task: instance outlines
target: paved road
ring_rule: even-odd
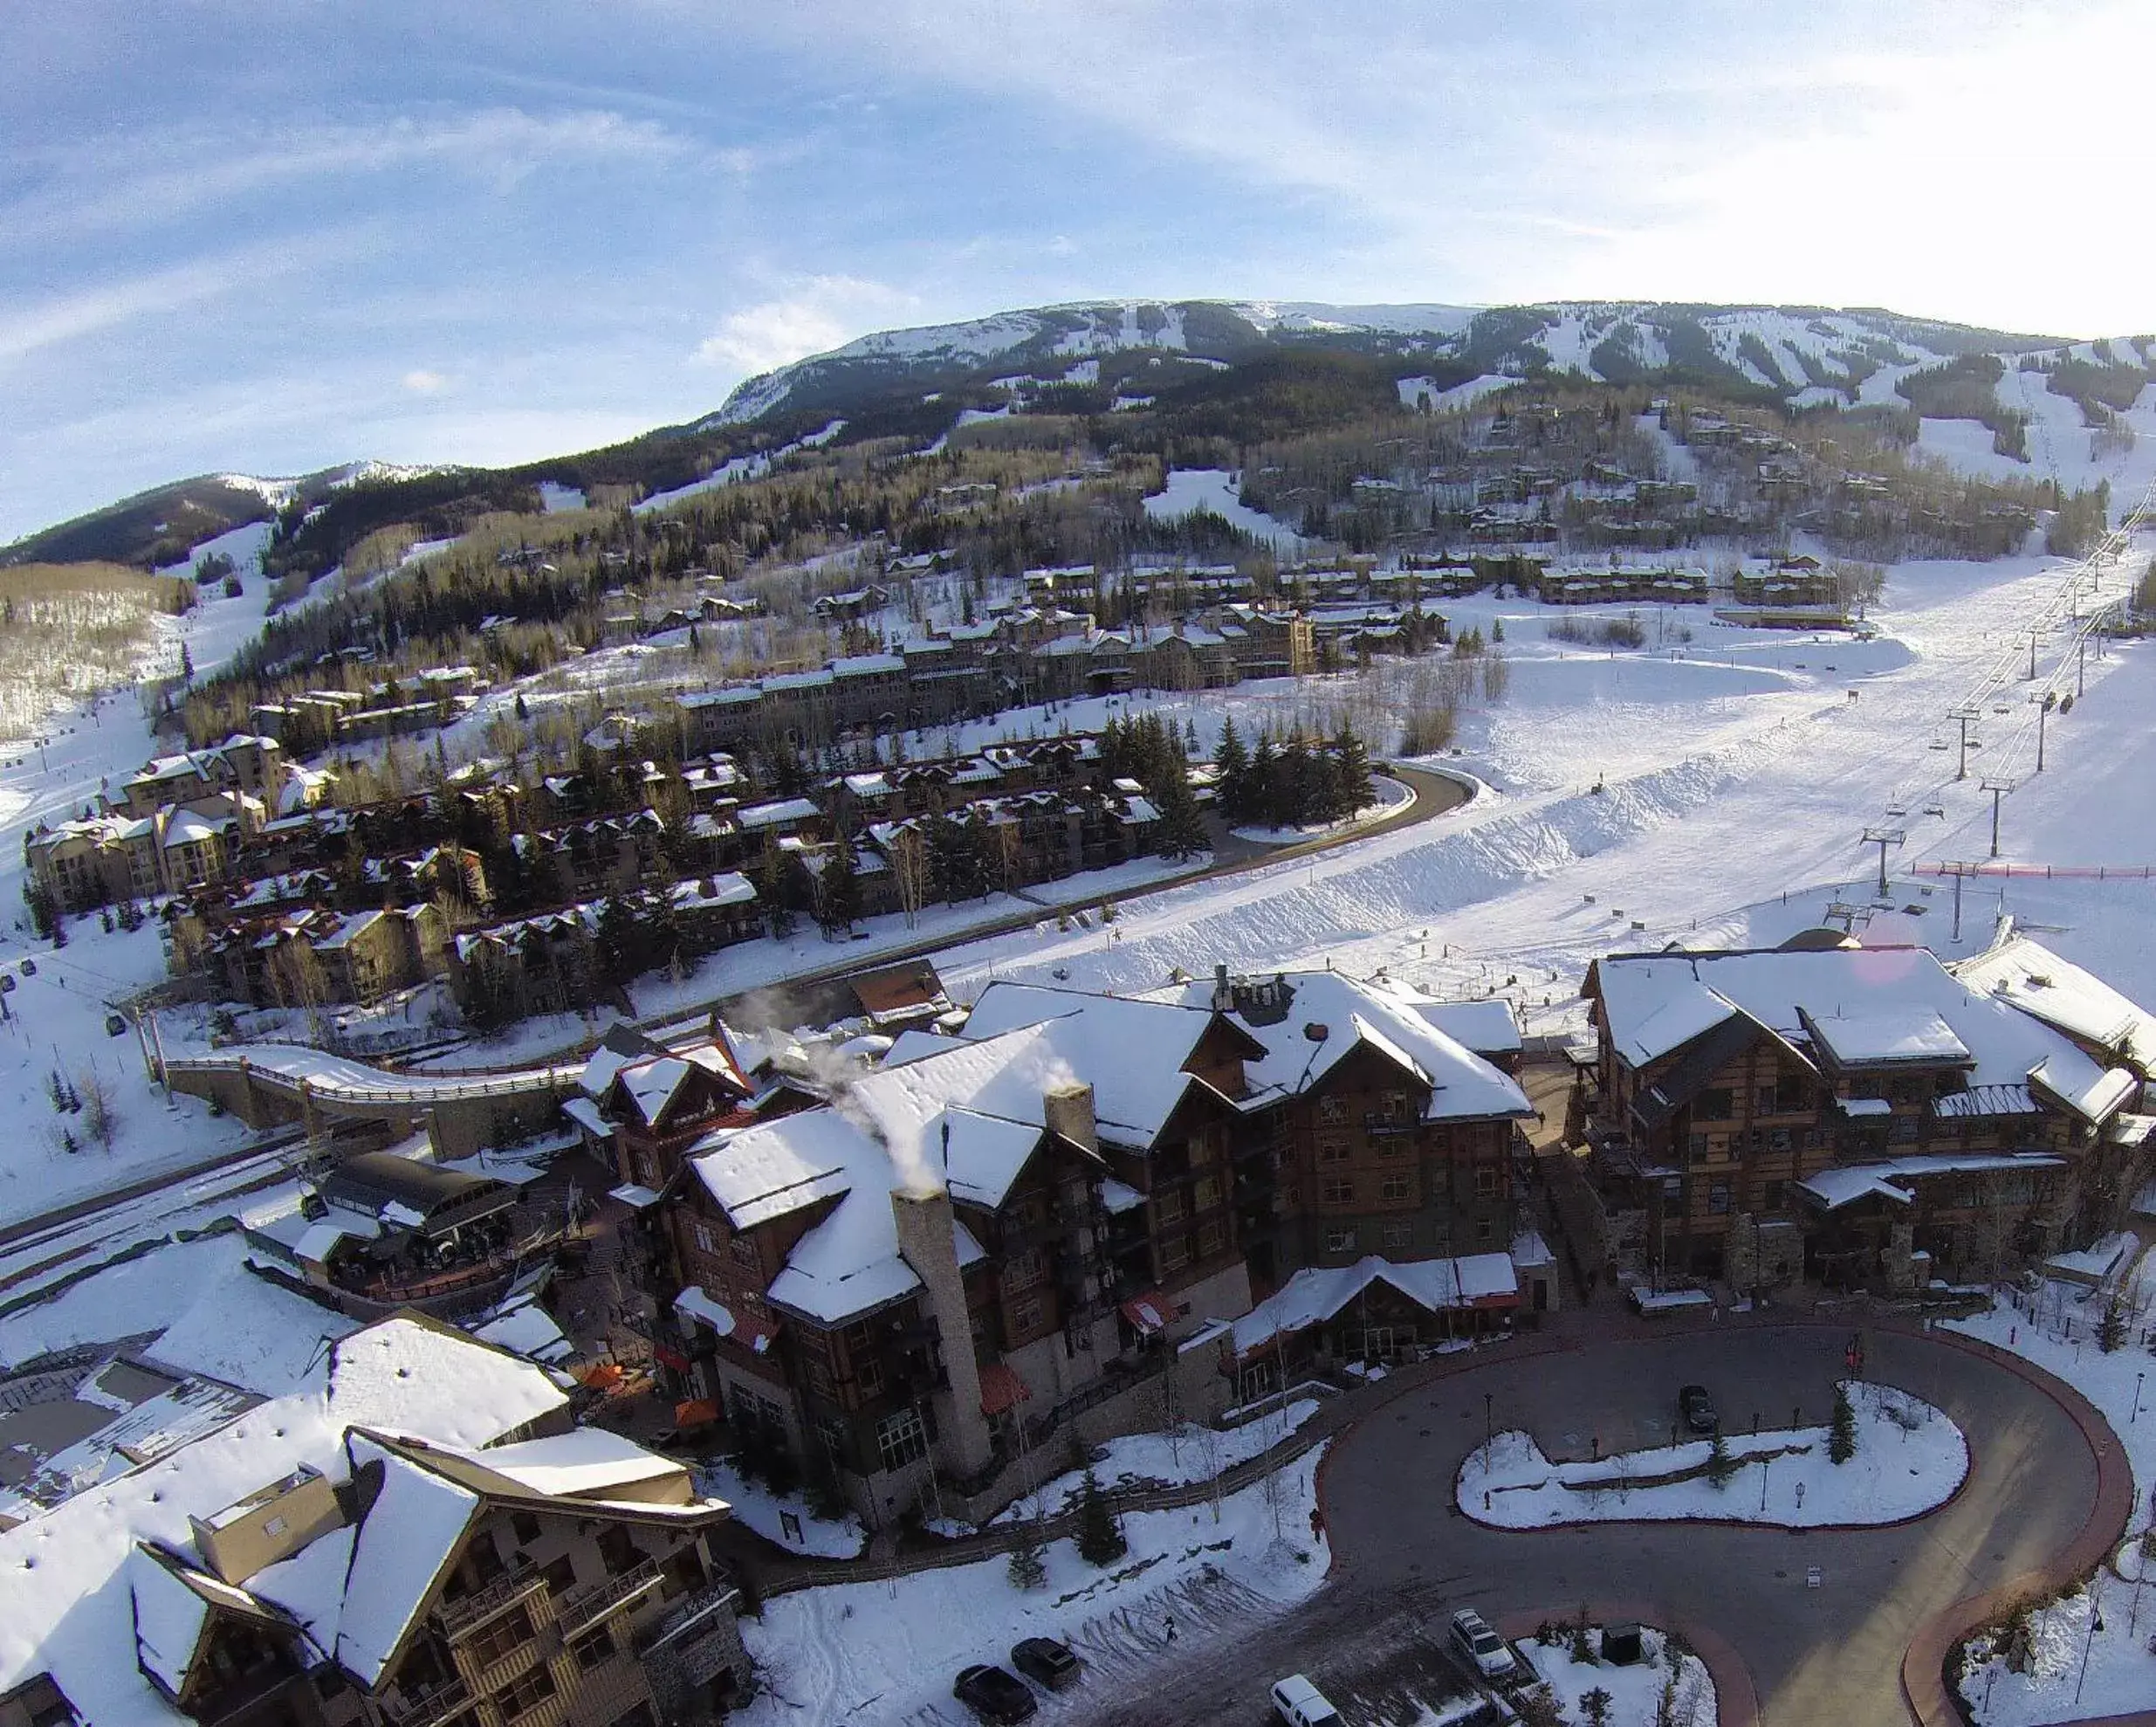
[[[1659,1603],[1727,1641],[1751,1670],[1767,1727],[1900,1721],[1899,1661],[1919,1621],[1946,1606],[2038,1565],[2080,1528],[2096,1497],[2095,1464],[2077,1428],[2049,1396],[1986,1359],[1913,1337],[1880,1331],[1870,1342],[1865,1376],[1901,1386],[1946,1409],[1971,1437],[1974,1467],[1961,1496],[1940,1510],[1905,1528],[1802,1533],[1693,1525],[1604,1524],[1528,1533],[1483,1529],[1453,1510],[1451,1484],[1488,1419],[1499,1428],[1525,1426],[1552,1456],[1589,1455],[1598,1433],[1605,1451],[1666,1442],[1676,1387],[1695,1379],[1713,1390],[1731,1428],[1787,1423],[1796,1405],[1807,1422],[1825,1418],[1844,1333],[1836,1329],[1747,1327],[1585,1345],[1572,1353],[1491,1362],[1408,1393],[1337,1441],[1324,1488],[1336,1566],[1333,1582],[1307,1606],[1253,1628],[1211,1639],[1154,1678],[1144,1704],[1121,1696],[1083,1720],[1256,1723],[1269,1679],[1299,1668],[1379,1717],[1425,1673],[1443,1671],[1431,1642],[1451,1607],[1471,1601],[1493,1615],[1522,1610],[1559,1617],[1589,1598]],[[1810,1565],[1825,1573],[1820,1590],[1805,1586]]]

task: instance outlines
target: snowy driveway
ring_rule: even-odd
[[[1447,1490],[1463,1458],[1483,1440],[1485,1425],[1526,1428],[1553,1457],[1666,1441],[1678,1386],[1696,1380],[1709,1386],[1733,1430],[1789,1419],[1794,1407],[1816,1421],[1828,1407],[1846,1333],[1833,1325],[1767,1331],[1737,1325],[1658,1338],[1594,1343],[1557,1357],[1528,1357],[1449,1377],[1380,1413],[1338,1442],[1325,1488],[1331,1535],[1345,1581],[1375,1594],[1421,1584],[1437,1570],[1469,1579],[1459,1596],[1497,1614],[1528,1609],[1561,1616],[1583,1598],[1666,1601],[1682,1616],[1722,1634],[1749,1666],[1768,1726],[1899,1718],[1899,1662],[1918,1624],[1946,1606],[2038,1565],[2077,1532],[2096,1497],[2096,1467],[2077,1427],[2046,1394],[1993,1362],[1919,1338],[1878,1331],[1869,1342],[1866,1377],[1902,1386],[1944,1409],[1970,1437],[1974,1468],[1961,1495],[1935,1514],[1898,1528],[1795,1532],[1701,1525],[1603,1524],[1521,1532],[1481,1529],[1454,1512]]]

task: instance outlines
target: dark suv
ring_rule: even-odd
[[[1036,1712],[1035,1696],[1023,1682],[998,1666],[978,1664],[962,1670],[954,1684],[953,1694],[980,1721],[997,1727],[1028,1721]]]
[[[1718,1429],[1719,1421],[1711,1397],[1703,1386],[1694,1384],[1682,1386],[1678,1400],[1680,1414],[1685,1423],[1693,1434],[1710,1435]]]

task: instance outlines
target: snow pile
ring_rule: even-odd
[[[1958,1490],[1969,1469],[1967,1444],[1959,1428],[1938,1408],[1892,1387],[1848,1381],[1856,1416],[1857,1452],[1845,1464],[1831,1462],[1827,1427],[1772,1431],[1726,1440],[1733,1472],[1719,1488],[1706,1472],[1713,1449],[1708,1440],[1613,1455],[1600,1461],[1553,1463],[1525,1432],[1507,1432],[1471,1454],[1460,1469],[1457,1491],[1461,1508],[1480,1522],[1514,1529],[1585,1522],[1716,1519],[1792,1528],[1886,1524],[1917,1517],[1942,1504]]]

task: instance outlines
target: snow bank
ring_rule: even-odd
[[[1712,1453],[1708,1440],[1619,1455],[1595,1462],[1552,1463],[1526,1432],[1508,1432],[1471,1454],[1460,1470],[1456,1492],[1460,1507],[1478,1521],[1513,1529],[1590,1522],[1721,1519],[1788,1528],[1875,1524],[1902,1521],[1937,1508],[1957,1491],[1969,1468],[1967,1441],[1958,1427],[1936,1407],[1891,1387],[1848,1381],[1858,1431],[1855,1455],[1839,1466],[1830,1459],[1827,1427],[1773,1431],[1726,1441],[1735,1470],[1720,1488],[1704,1475],[1664,1479],[1706,1466]]]

